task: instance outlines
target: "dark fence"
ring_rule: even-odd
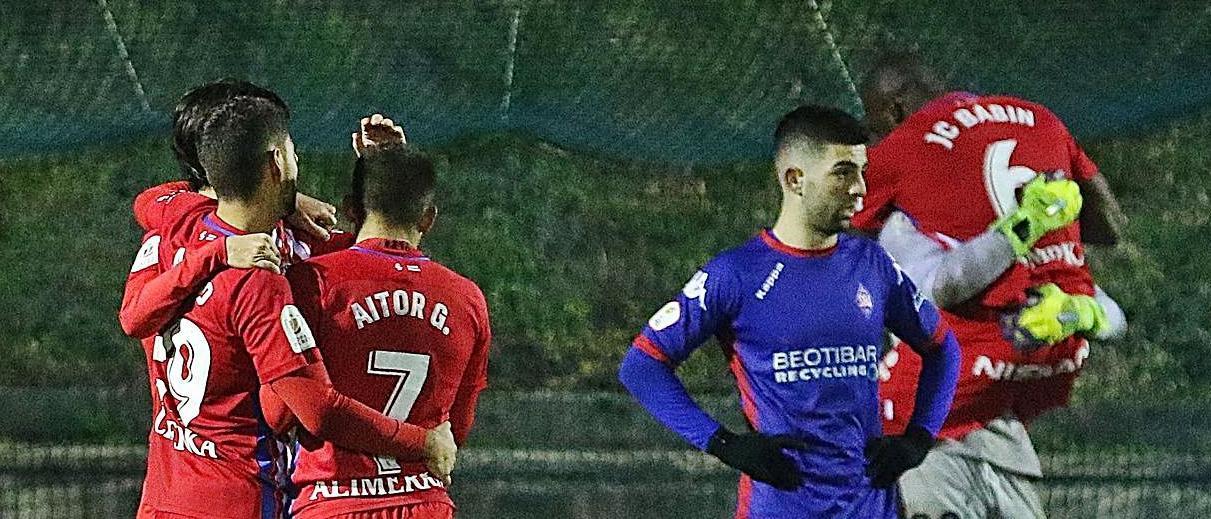
[[[704,454],[682,450],[528,450],[524,449],[467,449],[462,455],[452,490],[462,518],[503,518],[728,517],[735,506],[736,473]],[[1047,478],[1038,486],[1050,517],[1061,518],[1203,518],[1211,516],[1211,470],[1203,454],[1124,449],[1116,452],[1090,450],[1046,453],[1043,457]],[[47,446],[8,444],[0,446],[0,518],[95,518],[132,517],[138,502],[145,460],[143,446]]]
[[[621,395],[605,393],[488,393],[469,447],[461,454],[453,492],[463,518],[499,518],[728,517],[735,505],[736,473],[706,455],[690,450]],[[1047,477],[1038,485],[1049,515],[1056,518],[1211,518],[1211,463],[1204,453],[1206,433],[1184,435],[1172,444],[1137,431],[1151,429],[1144,416],[1160,416],[1153,410],[1133,410],[1137,420],[1125,420],[1092,407],[1057,412],[1035,428]],[[143,445],[130,440],[116,445],[0,443],[0,518],[131,517],[137,505],[145,462]],[[732,397],[717,396],[701,399],[706,407],[726,421],[734,424],[738,417]],[[1089,412],[1106,417],[1099,423],[1087,422]],[[1186,425],[1205,431],[1205,420]]]

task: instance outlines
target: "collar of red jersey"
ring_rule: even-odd
[[[426,260],[428,259],[420,249],[405,240],[392,240],[381,238],[370,238],[358,242],[350,249],[356,252],[373,255],[382,256],[398,260]]]
[[[248,234],[248,232],[237,228],[224,221],[218,216],[216,212],[210,212],[204,216],[202,220],[203,224],[211,230],[224,236],[243,235]]]

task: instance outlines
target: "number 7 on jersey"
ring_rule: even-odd
[[[427,376],[430,360],[429,355],[383,350],[370,351],[367,372],[375,375],[396,376],[398,380],[383,410],[385,415],[405,422],[422,389]],[[379,456],[375,457],[379,475],[400,473],[400,467],[397,461],[389,457]]]

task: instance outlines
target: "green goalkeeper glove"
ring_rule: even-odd
[[[1022,257],[1029,253],[1031,248],[1043,235],[1072,223],[1079,215],[1082,204],[1082,198],[1078,186],[1074,181],[1056,177],[1056,172],[1038,176],[1024,186],[1021,202],[1017,210],[994,223],[992,227],[1007,237],[1016,255]]]
[[[1010,339],[1021,349],[1029,349],[1043,345],[1056,343],[1077,333],[1089,335],[1096,335],[1104,331],[1110,325],[1104,308],[1091,296],[1067,294],[1054,284],[1046,284],[1032,289],[1027,305],[1017,315]]]

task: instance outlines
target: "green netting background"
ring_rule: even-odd
[[[122,335],[114,318],[126,270],[139,238],[127,208],[135,192],[176,174],[165,142],[171,105],[188,87],[222,77],[243,77],[278,90],[292,106],[306,189],[332,201],[343,195],[350,164],[346,141],[356,119],[377,110],[405,123],[411,140],[434,152],[442,170],[442,221],[427,241],[430,254],[480,282],[492,307],[496,337],[489,390],[458,475],[462,517],[727,517],[735,500],[734,474],[683,445],[618,393],[613,371],[635,328],[711,254],[742,239],[776,215],[776,195],[766,165],[772,121],[798,103],[825,102],[862,114],[852,87],[880,44],[913,45],[958,88],[1016,94],[1048,105],[1066,121],[1104,171],[1131,218],[1123,245],[1089,253],[1098,280],[1124,305],[1132,325],[1126,341],[1096,345],[1072,408],[1047,416],[1033,431],[1049,477],[1039,487],[1052,517],[1211,517],[1210,413],[1211,274],[1201,257],[1211,250],[1211,88],[1211,3],[1204,2],[736,1],[269,1],[220,2],[101,0],[26,2],[0,0],[0,500],[0,517],[129,517],[138,498],[149,406],[141,356]],[[713,410],[737,424],[735,400],[718,352],[706,347],[680,373]]]
[[[279,90],[297,113],[295,132],[300,141],[332,150],[345,145],[348,121],[375,109],[399,115],[420,143],[436,143],[471,134],[505,130],[524,132],[583,150],[632,158],[693,162],[762,157],[767,150],[770,121],[798,103],[814,100],[861,111],[849,85],[874,45],[887,40],[920,46],[929,60],[961,86],[992,92],[1011,92],[1047,102],[1083,138],[1121,134],[1204,106],[1211,97],[1205,86],[1211,79],[1211,13],[1203,2],[1088,1],[975,3],[963,0],[830,2],[796,1],[489,1],[403,2],[376,0],[353,2],[255,0],[236,2],[64,0],[44,2],[4,2],[0,16],[0,77],[5,95],[0,107],[0,154],[60,150],[165,131],[171,103],[188,87],[223,76],[244,77]]]

